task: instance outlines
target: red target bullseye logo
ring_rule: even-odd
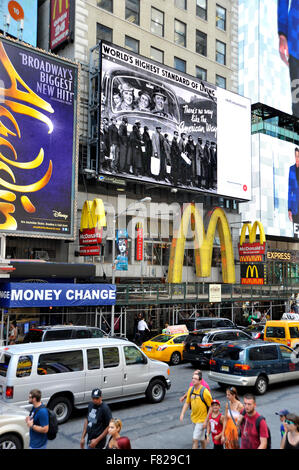
[[[10,1],[8,4],[8,10],[12,18],[17,21],[25,19],[24,18],[24,12],[22,6],[16,1]]]

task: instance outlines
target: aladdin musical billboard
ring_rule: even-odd
[[[36,236],[46,238],[74,238],[74,206],[76,186],[77,161],[76,156],[76,127],[78,67],[74,63],[2,38],[0,42],[0,91],[1,95],[0,112],[1,116],[0,135],[0,231],[10,235]]]
[[[210,84],[114,45],[103,42],[101,60],[101,79],[100,142],[98,160],[99,173],[160,184],[220,194],[248,201],[251,197],[251,177],[250,100]]]

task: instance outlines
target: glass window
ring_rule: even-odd
[[[182,72],[186,72],[186,62],[180,58],[174,57],[174,68]]]
[[[176,344],[181,344],[186,339],[188,335],[184,335],[176,337],[173,339],[173,343]]]
[[[74,334],[75,332],[74,338],[87,338],[91,337],[90,331],[87,329],[77,329],[79,330],[75,330],[75,331]]]
[[[151,59],[152,59],[163,64],[164,62],[164,53],[163,51],[158,49],[154,47],[151,47]]]
[[[29,376],[31,375],[32,367],[33,357],[28,355],[29,356],[21,356],[19,357],[16,371],[16,377],[20,378]]]
[[[215,357],[223,359],[236,361],[240,360],[244,360],[245,354],[245,350],[234,347],[220,346],[215,350],[214,354],[214,358]]]
[[[198,30],[196,30],[196,52],[202,55],[207,56],[207,34],[204,33]]]
[[[46,331],[45,336],[45,341],[53,341],[57,340],[70,339],[72,335],[72,328],[64,330],[63,329],[59,330],[52,330]]]
[[[110,12],[113,12],[113,0],[98,0],[97,2],[97,6],[106,10]]]
[[[200,80],[207,81],[207,70],[198,66],[196,66],[196,77],[200,79]]]
[[[126,20],[138,25],[140,24],[140,0],[126,0],[125,9],[125,18]]]
[[[187,8],[187,0],[175,0],[175,6],[179,8],[184,9],[186,10]]]
[[[216,75],[216,86],[217,86],[221,88],[226,89],[226,78],[218,75]]]
[[[274,345],[272,346],[267,346],[263,348],[264,360],[277,360],[278,358],[278,350],[276,346]]]
[[[104,337],[104,334],[102,330],[98,328],[91,328],[91,337],[94,338],[100,338]]]
[[[185,47],[186,47],[186,24],[180,21],[175,19],[174,24],[174,40],[175,44]]]
[[[88,366],[88,370],[100,369],[100,360],[99,349],[88,349],[87,352],[87,358]]]
[[[255,347],[249,349],[249,360],[254,361],[260,361],[264,360],[263,349],[262,347]]]
[[[292,361],[291,356],[293,351],[284,346],[279,346],[280,351],[283,359],[288,359],[286,360]]]
[[[163,37],[164,35],[164,13],[157,9],[153,7],[151,9],[151,32],[158,35]]]
[[[202,19],[207,20],[207,0],[196,0],[196,15]]]
[[[276,327],[270,326],[266,328],[266,337],[269,338],[277,338],[284,339],[285,337],[285,331],[284,327]]]
[[[139,53],[139,41],[131,37],[127,36],[125,36],[125,47],[130,50],[136,53]]]
[[[226,64],[226,44],[218,40],[216,40],[216,61],[221,64],[224,65]]]
[[[10,362],[11,356],[4,354],[3,353],[0,357],[0,376],[2,376],[6,377],[8,368]]]
[[[297,327],[291,327],[289,328],[290,332],[290,337],[293,338],[299,338],[299,328]]]
[[[226,30],[226,9],[218,5],[216,5],[216,25],[219,29]]]
[[[65,373],[83,371],[83,354],[81,350],[75,351],[66,351],[44,354],[39,355],[38,368],[38,375],[51,374]]]
[[[127,365],[143,364],[145,363],[145,359],[143,355],[140,350],[133,346],[125,346],[124,348],[124,352],[126,364]]]
[[[103,359],[104,368],[108,368],[117,367],[119,364],[119,351],[117,347],[108,347],[102,349]]]
[[[97,23],[96,42],[97,43],[101,40],[103,40],[109,42],[113,42],[113,30],[110,28],[103,25],[99,23]]]

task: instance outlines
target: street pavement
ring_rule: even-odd
[[[178,400],[188,388],[194,369],[189,363],[183,363],[177,366],[170,366],[170,376],[172,383],[171,389],[167,392],[164,401],[158,404],[150,404],[145,399],[141,399],[110,405],[113,417],[120,418],[124,424],[121,434],[130,438],[132,449],[191,449],[193,426],[190,421],[190,414],[186,412],[183,424],[179,420],[182,405]],[[257,411],[265,417],[271,432],[272,444],[272,449],[280,449],[280,421],[275,412],[285,408],[299,415],[299,381],[289,383],[278,384],[271,386],[264,396],[257,396]],[[86,409],[82,410],[75,410],[68,422],[60,425],[58,437],[53,441],[48,441],[48,449],[79,449],[84,420],[86,416]],[[224,411],[225,403],[225,392],[219,388],[218,384],[208,380],[208,370],[203,370],[203,377],[210,385],[213,398],[219,399],[221,404],[221,411]],[[241,401],[246,391],[241,389],[239,394]]]

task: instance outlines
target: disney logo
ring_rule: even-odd
[[[68,216],[67,214],[63,214],[59,211],[55,210],[53,210],[53,216],[57,218],[64,218],[65,220],[69,217]]]

